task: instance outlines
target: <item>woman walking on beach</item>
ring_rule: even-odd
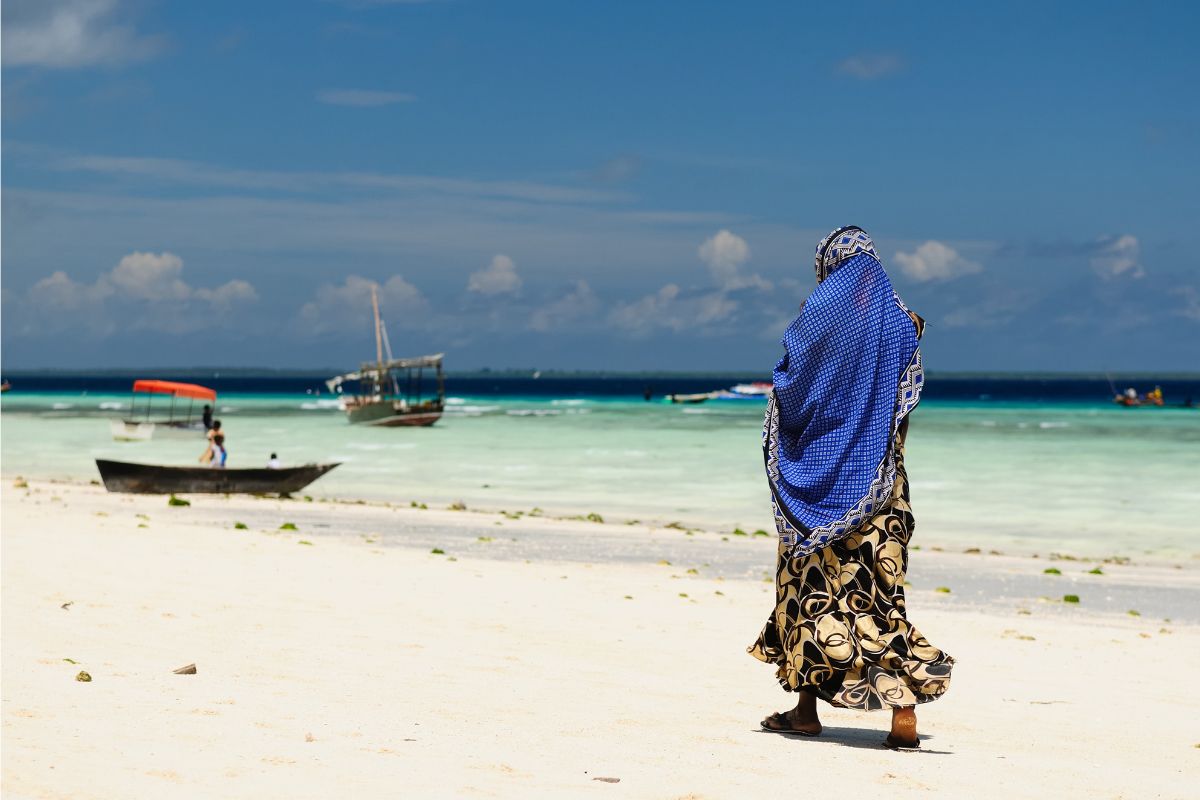
[[[914,706],[940,697],[948,687],[953,659],[929,643],[907,620],[904,590],[908,543],[914,527],[904,463],[907,416],[918,403],[923,380],[918,342],[925,323],[896,296],[868,235],[853,225],[834,231],[818,244],[815,263],[818,285],[784,335],[785,354],[776,366],[763,434],[764,458],[780,545],[777,566],[777,596],[774,610],[749,654],[777,667],[777,679],[786,691],[799,693],[796,708],[769,716],[761,722],[767,731],[815,736],[822,731],[815,702],[819,698],[835,706],[865,710],[892,709],[892,724],[885,745],[895,748],[919,747]]]

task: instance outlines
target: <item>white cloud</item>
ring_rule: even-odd
[[[529,328],[536,331],[545,332],[578,322],[594,313],[599,306],[599,300],[587,282],[579,279],[573,288],[563,296],[534,311],[530,317]]]
[[[873,54],[860,54],[849,57],[838,63],[836,68],[839,73],[863,80],[874,80],[903,70],[906,65],[904,59],[894,54],[880,53]]]
[[[713,269],[715,278],[720,272],[734,271],[750,258],[750,248],[744,239],[726,229],[722,229],[698,248],[698,256]]]
[[[484,198],[503,198],[542,203],[609,203],[629,199],[626,195],[613,191],[516,180],[491,181],[424,175],[360,172],[319,172],[248,170],[178,159],[97,155],[51,157],[50,162],[55,169],[72,172],[77,171],[142,179],[153,184],[169,183],[187,186],[204,186],[246,190],[261,190],[303,192],[325,195],[332,189],[378,190],[418,195],[426,202],[428,193]]]
[[[124,19],[116,0],[5,0],[3,10],[2,41],[3,65],[8,66],[29,66],[53,68],[73,68],[97,65],[114,65],[144,60],[159,54],[166,45],[164,36],[142,35]]]
[[[1200,322],[1200,293],[1195,286],[1181,286],[1172,289],[1171,294],[1179,295],[1183,301],[1183,305],[1173,313],[1179,316]]]
[[[740,266],[751,258],[750,248],[746,240],[726,229],[722,230],[701,244],[697,251],[700,258],[707,264],[714,283],[721,289],[727,291],[750,287],[770,289],[772,285],[757,275],[744,276],[740,274]]]
[[[667,284],[655,293],[647,295],[635,301],[619,304],[609,315],[610,320],[615,327],[634,335],[646,335],[657,327],[666,327],[676,330],[680,329],[671,312],[681,290],[676,284]]]
[[[212,305],[214,309],[223,312],[231,310],[236,304],[253,302],[257,300],[257,292],[251,284],[244,280],[234,279],[214,289],[199,288],[194,291],[194,296]]]
[[[645,336],[657,328],[675,331],[709,329],[703,332],[713,332],[714,324],[734,321],[740,304],[734,295],[741,290],[770,291],[774,285],[757,274],[743,275],[740,268],[751,258],[751,250],[746,240],[726,229],[722,229],[701,244],[696,251],[699,257],[707,266],[715,289],[684,292],[674,283],[667,284],[655,292],[632,301],[618,304],[609,314],[610,323],[616,328],[635,337]]]
[[[193,290],[181,280],[183,261],[179,256],[168,252],[158,254],[135,252],[122,258],[107,278],[123,296],[151,301],[162,300],[186,300]]]
[[[357,275],[349,275],[341,285],[326,284],[317,289],[313,298],[301,307],[300,318],[307,333],[315,333],[342,330],[360,321],[363,328],[371,328],[373,315],[371,297],[372,288],[377,288],[381,316],[392,329],[415,328],[426,322],[429,309],[429,303],[419,289],[399,275],[392,276],[382,284]]]
[[[633,178],[641,170],[641,159],[635,154],[623,154],[610,159],[599,166],[592,172],[591,177],[598,182],[609,184],[623,183]]]
[[[608,319],[613,327],[633,337],[644,337],[659,329],[680,332],[686,330],[699,330],[706,333],[712,333],[714,324],[733,321],[739,304],[722,291],[717,291],[686,294],[675,284],[667,284],[657,291],[630,302],[618,304],[610,313]]]
[[[415,95],[400,92],[356,89],[325,89],[318,92],[316,96],[317,100],[322,103],[332,105],[355,107],[377,107],[409,102],[413,102],[417,99]]]
[[[72,324],[102,335],[110,334],[120,327],[178,333],[200,330],[222,322],[221,318],[239,305],[257,302],[257,292],[247,281],[235,279],[214,288],[194,288],[182,280],[183,260],[173,253],[134,252],[122,258],[112,270],[99,276],[94,283],[77,282],[60,270],[32,285],[20,310],[36,325],[43,323],[51,330],[60,330]]]
[[[516,293],[522,286],[522,281],[516,270],[515,264],[511,258],[502,254],[494,256],[489,266],[470,275],[467,288],[471,292],[491,296],[495,295]]]
[[[1127,275],[1132,278],[1142,278],[1146,274],[1140,263],[1140,246],[1136,237],[1127,234],[1116,237],[1108,237],[1098,242],[1096,253],[1091,259],[1091,265],[1094,271],[1104,279],[1112,279],[1122,275]]]
[[[907,276],[917,281],[946,280],[981,272],[983,268],[979,263],[964,258],[953,248],[939,241],[930,240],[921,244],[912,253],[896,252],[895,259]]]
[[[106,281],[100,280],[93,284],[85,284],[74,281],[64,271],[56,271],[49,276],[37,282],[30,288],[27,299],[30,308],[53,312],[80,312],[100,304],[113,293],[112,286]]]

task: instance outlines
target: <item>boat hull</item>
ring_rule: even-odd
[[[152,439],[194,439],[204,434],[205,430],[202,423],[175,423],[151,422],[117,419],[111,419],[110,424],[113,439],[117,441],[148,441]]]
[[[444,411],[439,407],[406,408],[400,404],[385,401],[358,405],[347,405],[346,411],[349,421],[353,424],[361,424],[384,427],[424,427],[434,425],[441,417]]]
[[[110,492],[151,494],[215,493],[283,494],[298,491],[339,465],[338,463],[313,464],[277,469],[262,468],[242,469],[226,469],[206,467],[177,467],[96,459],[96,464],[106,489]]]

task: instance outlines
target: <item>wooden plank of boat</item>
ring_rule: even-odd
[[[96,464],[106,489],[110,492],[159,494],[182,493],[247,493],[254,494],[277,493],[281,494],[298,491],[339,465],[339,463],[313,464],[276,469],[264,468],[237,469],[202,467],[181,467],[123,462],[101,459],[96,459]]]

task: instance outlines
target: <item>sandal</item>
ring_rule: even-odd
[[[786,712],[777,712],[765,718],[760,724],[763,730],[767,732],[777,733],[787,735],[796,735],[810,737],[814,737],[820,734],[820,729],[815,731],[802,729],[794,727]]]
[[[905,750],[912,750],[920,748],[920,742],[919,738],[910,742],[908,742],[895,738],[889,733],[882,745],[894,751]]]

